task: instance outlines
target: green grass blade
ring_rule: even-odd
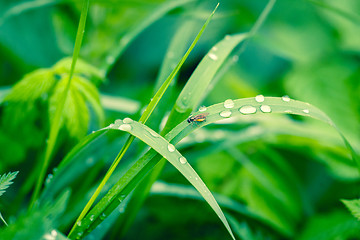
[[[49,137],[46,147],[44,160],[39,177],[38,177],[34,192],[31,199],[30,208],[34,207],[35,202],[38,198],[45,175],[52,155],[61,126],[61,119],[64,107],[69,90],[70,89],[71,81],[79,54],[84,33],[86,21],[89,5],[89,0],[84,0],[80,18],[79,25],[76,38],[71,67],[67,84],[63,94],[62,100],[59,104],[56,110],[54,118],[51,124],[50,130]]]
[[[137,122],[125,118],[124,121],[118,120],[111,127],[111,129],[121,130],[126,131],[143,141],[159,153],[178,169],[189,182],[194,186],[213,209],[225,226],[233,238],[234,239],[233,235],[224,215],[213,196],[209,190],[198,175],[192,168],[185,158],[176,150],[176,148],[165,139],[148,127]],[[89,219],[93,216],[93,220],[101,216],[101,214],[105,213],[105,215],[109,214],[106,210],[107,204],[114,199],[105,196],[98,204],[99,207],[94,209],[89,213],[90,217],[84,218],[77,232],[74,231],[69,237],[72,238],[79,232],[83,232],[82,226],[89,226],[93,222]],[[121,202],[124,199],[118,198],[117,203]]]
[[[194,47],[213,16],[218,6],[217,5],[202,27],[198,34],[185,54],[181,59],[175,68],[168,77],[165,81],[152,99],[142,115],[139,120],[140,123],[145,123],[155,108],[173,79],[183,64]],[[124,146],[120,151],[113,163],[105,175],[99,186],[93,195],[80,214],[73,227],[69,234],[69,237],[77,226],[76,222],[80,222],[89,210],[104,186],[112,174],[122,158],[134,139],[131,135],[127,140]]]
[[[360,220],[360,199],[348,200],[342,199],[344,200],[341,200],[343,204],[347,207],[354,217]]]
[[[105,72],[109,72],[113,66],[116,60],[136,37],[145,29],[170,11],[174,9],[187,4],[195,0],[185,0],[183,1],[168,1],[164,3],[153,12],[147,17],[143,21],[122,37],[117,48],[110,52],[110,55],[107,56],[107,59],[113,59],[113,62],[107,62],[102,68]]]

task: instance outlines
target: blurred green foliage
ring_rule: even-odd
[[[137,119],[167,74],[160,71],[165,56],[169,56],[168,47],[176,36],[176,41],[189,41],[189,36],[195,35],[218,1],[149,1],[139,0],[121,1],[115,0],[91,1],[83,43],[72,84],[65,105],[60,133],[47,182],[55,181],[71,192],[61,193],[45,188],[42,198],[48,204],[34,212],[25,213],[43,156],[52,118],[68,75],[82,1],[52,0],[15,1],[0,0],[0,175],[10,171],[20,171],[14,183],[0,199],[0,211],[11,227],[0,229],[0,234],[16,239],[14,233],[25,226],[30,229],[18,238],[34,232],[35,239],[56,229],[66,234],[126,139],[125,135],[108,134],[89,144],[84,136],[120,118],[129,117]],[[285,115],[245,117],[236,121],[213,124],[188,136],[177,147],[212,191],[244,205],[252,214],[240,213],[220,204],[230,216],[229,220],[236,235],[241,239],[358,239],[360,225],[339,199],[356,199],[359,195],[359,174],[343,142],[333,128],[315,120]],[[250,41],[236,63],[223,73],[219,71],[201,104],[211,105],[225,100],[252,97],[258,94],[269,96],[288,95],[292,98],[316,105],[329,116],[359,154],[360,147],[360,5],[358,0],[278,0],[263,25]],[[206,204],[181,192],[176,196],[157,194],[154,188],[130,228],[117,228],[118,215],[111,217],[99,226],[107,230],[101,233],[92,232],[94,238],[115,239],[171,239],[224,239],[228,237],[225,229]],[[268,2],[264,0],[252,1],[221,0],[216,14],[182,68],[176,82],[157,110],[161,116],[150,118],[148,124],[154,129],[160,129],[160,120],[172,107],[177,97],[199,62],[210,49],[226,35],[248,32]],[[129,150],[105,190],[118,180],[146,150],[146,145],[136,141]],[[182,185],[188,182],[171,166],[167,165],[159,178],[163,181]],[[51,178],[64,157],[69,164],[59,177]],[[191,21],[188,36],[174,35],[184,25],[185,21]],[[359,212],[359,206],[355,200],[346,204],[354,214]],[[84,150],[71,156],[70,150],[80,142]],[[111,96],[116,106],[110,105],[107,96]]]

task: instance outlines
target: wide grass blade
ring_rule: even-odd
[[[213,209],[225,226],[233,239],[235,239],[228,224],[224,215],[213,196],[199,176],[192,168],[185,158],[177,151],[175,147],[164,138],[146,126],[127,118],[122,121],[118,120],[108,129],[113,129],[126,131],[143,141],[150,146],[179,170],[188,181],[194,186]],[[108,204],[115,199],[105,196],[98,204],[80,224],[77,224],[78,227],[68,236],[71,238],[75,237],[80,232],[82,232],[94,222],[95,224],[98,219],[104,218],[111,213],[112,209],[107,211]],[[125,197],[117,197],[117,203],[122,202]],[[113,189],[108,192],[111,193]]]
[[[71,67],[67,84],[65,89],[63,93],[62,101],[58,103],[58,108],[57,108],[53,119],[51,123],[49,138],[47,142],[44,159],[40,173],[39,177],[38,177],[34,192],[31,199],[30,208],[34,207],[35,202],[38,198],[45,175],[52,155],[61,126],[61,121],[64,107],[68,93],[70,89],[72,77],[73,76],[76,64],[79,54],[84,33],[86,21],[89,5],[89,0],[83,0],[83,7],[81,13],[79,25],[77,33],[73,55]]]

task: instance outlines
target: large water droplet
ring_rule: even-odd
[[[95,216],[96,215],[92,214],[89,219],[91,222],[94,221],[95,217]]]
[[[218,59],[217,55],[216,55],[213,53],[209,53],[208,55],[212,60],[216,61]]]
[[[240,113],[245,114],[252,114],[256,113],[257,109],[254,107],[249,105],[247,106],[242,106],[239,110]]]
[[[119,126],[119,129],[123,131],[131,131],[132,129],[131,125],[127,124],[123,124]]]
[[[230,99],[227,99],[224,103],[224,107],[227,108],[233,108],[234,106],[234,101]]]
[[[290,100],[291,100],[289,96],[286,95],[282,97],[282,100],[285,102],[290,102]]]
[[[231,116],[232,112],[229,110],[225,110],[221,112],[220,111],[220,116],[223,117],[225,117],[226,118]]]
[[[272,111],[270,106],[268,105],[262,105],[261,104],[260,109],[263,113],[270,113]]]
[[[309,110],[307,109],[303,109],[305,110],[301,110],[305,113],[308,114],[309,112]]]
[[[258,95],[255,97],[255,101],[259,103],[264,102],[264,100],[265,100],[263,95]]]
[[[167,147],[169,152],[174,152],[175,150],[175,149],[174,145],[170,144],[169,143]]]
[[[123,118],[123,123],[128,124],[132,123],[134,121],[130,118],[125,118],[124,120]]]
[[[186,158],[182,156],[179,158],[180,163],[182,164],[186,164],[187,162]]]
[[[207,110],[207,107],[203,106],[202,105],[199,109],[200,112],[203,112]]]

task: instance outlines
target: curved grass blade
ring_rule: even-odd
[[[58,108],[57,108],[53,119],[51,123],[49,137],[46,147],[44,161],[42,166],[41,171],[36,184],[34,192],[31,199],[30,208],[33,208],[35,203],[38,198],[45,175],[50,161],[61,126],[61,120],[63,112],[64,107],[68,93],[70,89],[71,82],[74,71],[79,54],[84,33],[84,32],[89,5],[89,0],[84,0],[80,18],[79,25],[76,38],[71,67],[67,84],[65,89],[63,93],[62,101],[58,103]]]
[[[113,129],[125,131],[140,139],[159,153],[181,172],[186,179],[194,186],[213,209],[223,223],[233,239],[235,239],[228,223],[224,215],[213,196],[202,180],[182,155],[177,151],[175,147],[164,138],[154,131],[141,123],[133,121],[129,119],[124,119],[124,121],[118,120],[108,129]],[[99,218],[105,213],[104,218],[110,213],[106,212],[107,203],[115,199],[111,198],[110,199],[106,196],[102,199],[101,199],[98,205],[103,207],[103,209],[99,208],[94,208],[89,214],[81,223],[77,222],[77,227],[68,237],[73,238],[83,232],[87,227],[91,225],[91,217],[93,220],[99,217]],[[123,201],[124,197],[116,199],[118,203]]]
[[[314,106],[304,102],[293,100],[287,97],[264,97],[260,95],[255,98],[249,98],[234,100],[228,100],[223,103],[213,105],[206,108],[202,108],[193,115],[208,113],[205,121],[198,124],[190,124],[185,120],[178,125],[164,137],[173,144],[177,143],[191,132],[199,128],[212,123],[232,117],[257,114],[283,113],[300,115],[317,119],[334,126],[333,122],[328,118],[326,114]],[[155,151],[149,151],[145,156],[140,159],[114,186],[108,193],[100,203],[95,206],[86,219],[92,219],[93,224],[90,228],[94,228],[102,220],[98,218],[94,221],[95,212],[98,216],[105,211],[108,215],[119,203],[118,198],[122,198],[126,197],[143,177],[151,169],[161,160],[161,156],[157,155]],[[351,149],[353,159],[357,162],[357,155],[350,145],[345,144]]]
[[[202,27],[194,40],[189,48],[185,54],[181,59],[175,68],[168,77],[165,81],[152,99],[142,115],[139,120],[140,123],[144,123],[146,122],[157,105],[168,87],[175,76],[183,64],[194,47],[212,18],[219,4],[218,4],[208,18]],[[93,195],[80,214],[78,218],[70,231],[69,236],[70,236],[77,226],[76,223],[81,221],[86,214],[89,210],[107,181],[110,177],[134,139],[131,135],[127,140],[123,147],[120,151],[116,158]]]

